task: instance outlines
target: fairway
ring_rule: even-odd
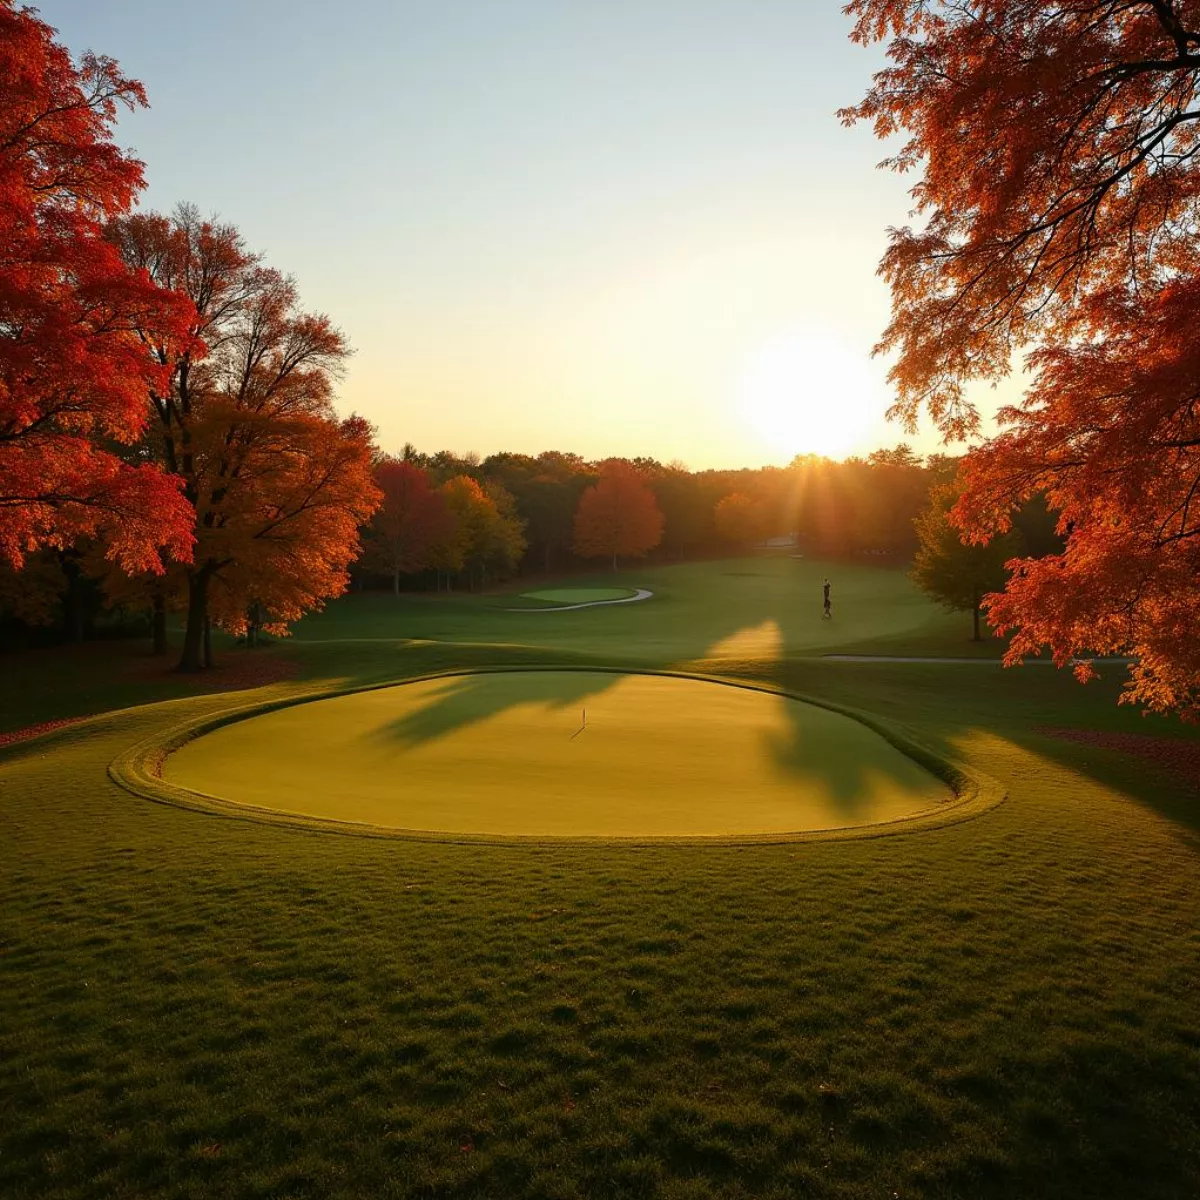
[[[631,598],[636,593],[629,588],[611,587],[567,587],[535,590],[522,593],[522,598],[567,605],[604,602]]]
[[[945,805],[952,798],[948,787],[862,724],[838,713],[773,693],[683,677],[576,671],[469,673],[301,704],[224,726],[183,746],[165,765],[167,782],[228,801],[316,817],[410,830],[535,837],[662,838],[781,834],[892,822]]]

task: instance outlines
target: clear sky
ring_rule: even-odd
[[[185,199],[236,223],[271,264],[297,277],[305,306],[330,313],[356,347],[339,402],[374,421],[386,450],[410,441],[427,451],[574,450],[588,457],[644,454],[698,468],[784,462],[797,452],[858,453],[903,439],[882,417],[889,402],[882,364],[867,357],[889,314],[887,289],[874,275],[889,225],[906,221],[909,182],[873,169],[883,152],[866,128],[843,130],[833,114],[859,97],[882,56],[850,45],[839,0],[455,0],[421,4],[397,0],[41,0],[40,12],[72,50],[110,54],[147,87],[152,109],[122,119],[118,137],[147,163],[146,206],[165,210]],[[937,449],[938,438],[925,433],[916,448]]]

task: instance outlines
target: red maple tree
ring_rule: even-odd
[[[386,456],[377,463],[374,470],[374,480],[382,495],[380,506],[364,533],[364,562],[369,568],[387,573],[392,577],[394,593],[399,594],[400,575],[414,573],[433,565],[435,547],[448,536],[451,517],[442,494],[434,489],[427,470],[403,459]]]
[[[163,370],[147,357],[137,331],[150,329],[162,344],[179,345],[188,337],[188,302],[127,267],[102,236],[103,221],[127,211],[142,184],[142,166],[111,142],[118,107],[145,105],[142,85],[122,75],[115,61],[87,54],[77,63],[31,10],[0,0],[0,557],[17,567],[40,546],[65,547],[90,534],[103,538],[107,556],[131,570],[163,571],[162,552],[180,561],[190,557],[192,512],[174,480],[151,464],[124,461],[116,448],[136,442],[147,422],[146,390],[162,383]]]
[[[641,557],[660,543],[665,522],[653,492],[635,467],[622,459],[610,459],[601,464],[598,482],[581,495],[575,518],[574,533],[574,549],[583,557],[611,557],[614,571],[621,556]]]
[[[913,190],[921,225],[894,230],[881,268],[893,292],[893,316],[880,348],[897,353],[891,375],[899,394],[894,411],[911,425],[924,407],[949,436],[980,433],[980,420],[964,389],[970,381],[1000,379],[1024,349],[1033,380],[1022,401],[1000,412],[1001,431],[969,455],[955,519],[968,538],[983,541],[1008,528],[1017,505],[1041,492],[1057,512],[1066,550],[1042,559],[1018,561],[1006,591],[989,598],[990,620],[1002,630],[1015,630],[1008,661],[1049,647],[1059,665],[1097,653],[1126,651],[1136,658],[1125,700],[1200,718],[1200,644],[1193,632],[1200,607],[1200,288],[1200,4],[1193,0],[1092,0],[1070,5],[1024,0],[965,5],[921,0],[852,0],[857,41],[889,40],[890,65],[845,120],[867,119],[882,137],[908,136],[888,165],[922,172]]]

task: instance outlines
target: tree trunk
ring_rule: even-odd
[[[212,642],[212,626],[211,619],[206,616],[204,625],[203,638],[203,663],[205,668],[211,668],[213,665]]]
[[[614,551],[612,562],[612,568],[615,573],[618,569],[618,560],[616,552]]]
[[[64,556],[61,561],[67,585],[63,600],[64,632],[67,641],[76,644],[84,642],[84,600],[79,567],[73,556]]]
[[[400,572],[399,567],[395,567],[393,573],[393,594],[398,597],[400,593],[400,589],[399,585],[400,579]]]
[[[201,670],[203,665],[202,654],[205,628],[207,623],[207,590],[210,576],[206,568],[189,577],[188,588],[188,602],[184,640],[181,657],[176,669],[181,672],[195,672]]]
[[[161,656],[167,654],[167,631],[165,598],[160,594],[154,596],[153,603],[152,631],[154,656]]]
[[[973,609],[973,625],[974,629],[973,636],[973,641],[983,641],[980,630],[980,615],[981,609],[977,600]]]
[[[248,617],[247,639],[249,648],[255,648],[261,645],[261,635],[266,613],[261,603],[256,600],[250,606]]]

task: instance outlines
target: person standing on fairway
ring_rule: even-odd
[[[829,579],[825,578],[823,584],[823,615],[822,619],[831,619],[832,614],[831,609],[831,587]]]

